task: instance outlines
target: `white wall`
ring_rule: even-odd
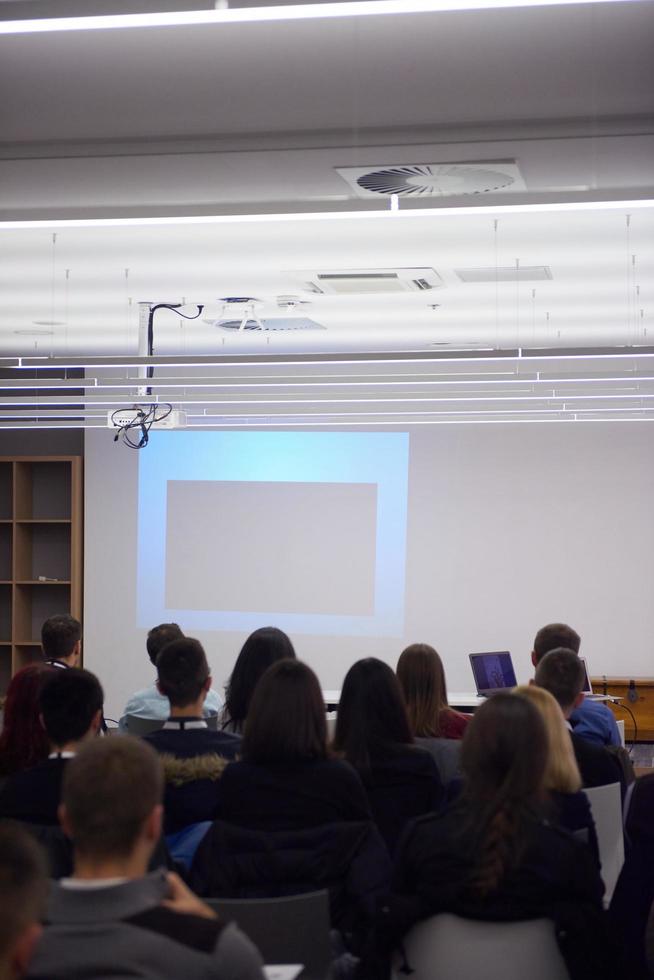
[[[450,691],[469,691],[473,686],[466,654],[477,650],[510,649],[520,681],[528,678],[531,643],[538,627],[552,620],[567,621],[580,632],[592,674],[654,675],[651,646],[654,635],[654,429],[646,423],[622,424],[588,423],[576,424],[461,425],[424,427],[411,431],[405,636],[392,639],[293,636],[298,654],[316,669],[324,688],[339,688],[346,669],[361,656],[377,655],[393,664],[407,642],[426,641],[436,646],[444,660]],[[136,628],[136,504],[138,453],[113,442],[111,431],[90,431],[86,436],[85,665],[100,676],[107,694],[107,716],[117,717],[130,691],[150,683],[153,673],[145,652],[145,630]],[[244,636],[236,633],[198,633],[207,648],[216,686],[223,686]]]

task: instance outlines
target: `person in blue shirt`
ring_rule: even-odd
[[[126,705],[119,723],[120,730],[126,733],[127,729],[126,716],[165,721],[170,716],[170,705],[167,697],[160,693],[156,682],[148,687],[140,690],[131,696]],[[185,637],[178,623],[164,623],[152,628],[147,635],[146,648],[151,663],[156,667],[158,653],[170,642]],[[223,704],[221,696],[211,688],[207,693],[203,711],[205,717],[219,714],[222,710]]]
[[[569,721],[575,735],[602,746],[621,745],[621,739],[615,718],[611,710],[603,703],[584,698],[570,716]],[[536,667],[547,653],[558,648],[564,648],[579,654],[581,639],[578,633],[567,624],[559,623],[551,623],[541,628],[536,635],[531,656],[532,664]]]

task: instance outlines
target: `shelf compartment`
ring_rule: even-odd
[[[11,585],[5,584],[0,585],[0,643],[10,643],[12,634],[12,598],[11,594],[12,590]]]
[[[43,661],[43,655],[40,643],[26,643],[14,645],[13,668],[14,673],[19,670],[33,663],[39,663]]]
[[[2,462],[0,465],[0,520],[11,520],[13,513],[13,471],[11,462]]]
[[[10,646],[3,645],[0,649],[0,690],[4,694],[8,687],[12,674],[12,655]]]
[[[17,522],[15,526],[15,559],[14,570],[15,578],[20,582],[36,582],[40,575],[59,580],[56,584],[67,582],[70,578],[71,565],[70,528],[67,523],[27,523]]]
[[[14,473],[14,490],[15,504],[14,515],[17,520],[71,520],[71,469],[68,461],[52,461],[16,461]]]
[[[70,609],[70,586],[59,583],[16,584],[14,591],[14,632],[15,642],[20,646],[32,643],[39,644],[41,628],[44,621],[54,615],[65,613]]]
[[[6,581],[12,579],[12,524],[4,523],[0,525],[0,580]]]

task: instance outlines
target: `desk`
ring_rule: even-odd
[[[605,684],[607,695],[621,698],[621,704],[613,704],[609,702],[608,705],[618,719],[624,720],[627,741],[631,742],[634,734],[633,722],[628,710],[632,712],[637,724],[637,742],[643,742],[654,741],[654,677],[637,678],[617,677],[601,677],[593,676],[591,682],[594,691],[603,693]],[[629,700],[630,689],[635,698],[633,702]],[[630,688],[633,682],[634,688]]]
[[[477,695],[476,693],[464,692],[462,693],[450,693],[448,700],[449,705],[458,710],[472,712],[483,703],[486,699]],[[340,699],[340,690],[324,690],[322,693],[327,712],[332,712],[337,710]]]

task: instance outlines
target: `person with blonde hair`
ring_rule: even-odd
[[[563,713],[556,699],[545,689],[532,684],[514,688],[513,693],[532,702],[544,721],[547,735],[548,747],[544,781],[544,789],[548,792],[552,805],[552,822],[586,840],[599,863],[598,846],[594,822],[587,796],[581,791],[582,780]]]

